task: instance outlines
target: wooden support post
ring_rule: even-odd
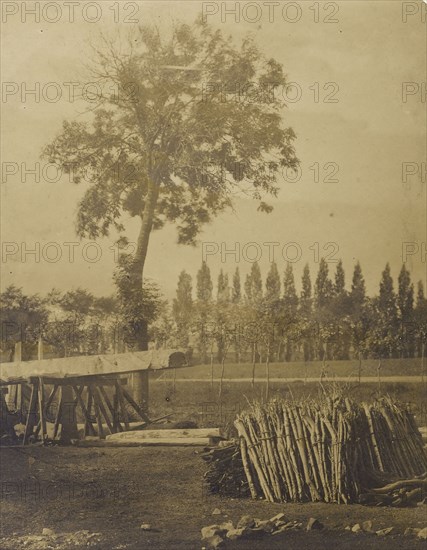
[[[38,342],[38,360],[42,360],[43,358],[43,341],[41,336],[40,335]]]
[[[60,417],[61,425],[61,434],[60,439],[62,443],[70,445],[71,439],[78,439],[77,421],[75,411],[76,404],[74,398],[72,388],[70,385],[62,385],[62,395],[61,418]]]
[[[14,362],[21,362],[22,360],[22,342],[17,342],[15,343],[14,354],[14,359],[13,357]]]
[[[41,428],[42,436],[43,443],[47,438],[46,420],[45,413],[44,390],[44,386],[42,377],[40,377],[38,384],[38,391],[39,413],[39,423]]]
[[[103,428],[102,423],[101,415],[97,398],[96,390],[95,386],[92,384],[90,385],[92,396],[93,396],[93,400],[95,415],[97,423],[98,431],[98,437],[101,439],[105,439],[105,436]]]
[[[12,384],[8,386],[8,406],[9,410],[14,411],[22,411],[22,401],[21,384]],[[13,358],[13,362],[21,362],[22,358],[22,342],[16,342],[14,347]]]
[[[87,386],[87,407],[88,419],[90,419],[85,422],[85,427],[84,434],[85,438],[88,434],[88,432],[93,430],[93,435],[95,435],[95,431],[93,427],[91,418],[92,414],[92,403],[93,401],[92,394],[90,386]]]
[[[100,412],[105,420],[105,421],[110,432],[110,434],[114,434],[114,429],[112,424],[109,418],[106,410],[102,402],[101,396],[100,395],[98,391],[98,387],[94,385],[93,388],[94,400],[97,405]]]
[[[119,427],[119,431],[123,431],[123,429],[120,423],[119,404],[118,394],[117,389],[116,389],[113,396],[113,420],[115,424]]]
[[[60,397],[57,411],[54,423],[53,436],[54,440],[57,436],[58,431],[61,417],[62,413],[63,395],[63,390],[62,386],[60,386],[59,391]]]
[[[118,381],[117,383],[116,381],[115,385],[117,397],[120,408],[122,414],[123,420],[125,426],[125,430],[129,430],[129,422],[128,415],[125,404],[123,394],[123,389]]]
[[[1,388],[0,395],[0,424],[3,431],[6,432],[14,441],[16,438],[16,436],[12,419],[9,413],[9,409],[6,402],[3,391],[3,388]]]
[[[132,389],[133,397],[134,401],[138,403],[141,409],[146,413],[148,413],[149,386],[149,371],[140,371],[132,374]]]
[[[20,386],[20,384],[13,384],[8,386],[8,396],[7,400],[8,408],[12,411],[16,411],[20,408],[18,404],[19,401],[18,396],[18,389]]]
[[[86,407],[82,398],[83,385],[80,389],[78,387],[73,385],[72,387],[76,398],[78,403],[79,404],[84,416],[85,420],[85,431],[87,430],[86,429],[92,433],[90,434],[94,436],[96,435],[91,420],[90,415]]]
[[[52,389],[45,403],[45,412],[46,416],[47,416],[49,409],[54,399],[58,389],[58,385],[56,384],[55,384]]]
[[[118,416],[115,415],[115,410],[111,403],[105,390],[103,386],[101,384],[98,388],[109,410],[112,417],[113,424],[113,428],[114,432],[119,431],[123,431],[119,420]]]
[[[26,420],[25,433],[24,431],[23,445],[27,444],[29,437],[32,433],[36,422],[37,407],[38,395],[38,380],[36,379],[32,381],[32,387],[30,401]]]

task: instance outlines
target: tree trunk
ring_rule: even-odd
[[[252,357],[252,389],[254,392],[255,384],[255,370],[256,358],[255,343],[253,344]]]
[[[270,394],[270,348],[269,345],[267,349],[266,362],[266,403],[268,403]]]
[[[145,198],[145,205],[142,214],[142,221],[137,243],[137,249],[135,253],[130,282],[135,288],[139,288],[142,293],[143,283],[143,274],[145,262],[147,255],[148,245],[153,223],[154,214],[159,194],[160,181],[151,180],[149,184],[147,194]],[[148,372],[140,372],[133,375],[133,385],[132,390],[135,401],[145,409],[147,408],[148,382]],[[148,350],[148,327],[146,322],[142,321],[136,326],[134,332],[137,349],[141,351]]]

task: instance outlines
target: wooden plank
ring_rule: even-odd
[[[65,378],[70,377],[83,377],[97,375],[128,373],[149,370],[157,370],[183,367],[188,366],[185,354],[179,350],[150,350],[148,351],[131,352],[120,354],[83,356],[46,359],[34,361],[17,361],[0,364],[0,379],[4,381],[18,381],[40,376]]]
[[[174,413],[169,413],[169,414],[159,417],[151,419],[150,420],[149,422],[138,422],[130,423],[130,430],[140,430],[145,428],[149,425],[152,425],[157,423],[161,421],[174,415]]]
[[[208,438],[193,438],[171,439],[164,438],[160,439],[156,438],[156,439],[125,440],[105,439],[100,446],[132,447],[155,446],[166,446],[183,447],[190,446],[188,447],[200,446],[204,447],[212,445],[212,440]],[[79,446],[92,446],[92,444],[97,442],[80,442]]]
[[[144,439],[151,440],[159,439],[166,440],[197,439],[221,438],[220,428],[203,428],[199,429],[174,429],[146,430],[148,429],[130,431],[114,434],[107,436],[107,440],[146,440]]]
[[[89,376],[67,377],[55,377],[51,376],[43,377],[46,384],[67,385],[71,386],[73,385],[77,386],[86,385],[92,383],[102,384],[106,386],[114,386],[118,375],[87,375]]]

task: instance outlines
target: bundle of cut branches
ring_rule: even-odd
[[[363,504],[382,506],[394,506],[396,507],[409,506],[417,502],[425,501],[427,494],[427,471],[424,475],[415,477],[411,479],[400,479],[381,487],[371,489],[368,493],[361,494],[358,501]]]
[[[240,414],[234,422],[240,438],[241,457],[252,498],[262,498],[274,502],[289,502],[318,501],[344,503],[356,502],[359,496],[375,486],[375,479],[383,472],[386,478],[392,476],[413,477],[427,471],[427,456],[423,448],[422,439],[411,415],[386,397],[371,405],[360,404],[343,397],[326,396],[319,401],[287,402],[279,399],[263,405],[257,403],[253,404],[251,410]]]
[[[243,466],[239,445],[235,442],[227,446],[221,447],[214,447],[206,450],[201,456],[209,465],[207,470],[204,475],[210,493],[225,496],[242,497],[246,497],[250,495],[248,485]]]

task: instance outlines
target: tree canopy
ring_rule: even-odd
[[[298,162],[293,148],[294,132],[282,125],[284,100],[273,89],[286,84],[283,67],[276,60],[265,58],[251,37],[246,37],[239,46],[229,37],[199,20],[193,25],[176,24],[168,37],[153,26],[142,26],[129,36],[125,46],[106,39],[94,49],[94,62],[90,69],[95,79],[113,87],[116,93],[101,96],[87,121],[65,121],[61,132],[44,150],[45,157],[73,172],[77,182],[90,175],[91,183],[78,207],[77,233],[92,238],[108,235],[112,227],[120,233],[124,231],[123,215],[141,217],[141,227],[135,259],[135,269],[142,274],[151,230],[161,228],[167,221],[176,224],[179,243],[194,243],[201,227],[233,202],[232,198],[238,190],[256,199],[263,210],[269,210],[263,196],[278,193],[277,177],[282,167],[296,168]]]

